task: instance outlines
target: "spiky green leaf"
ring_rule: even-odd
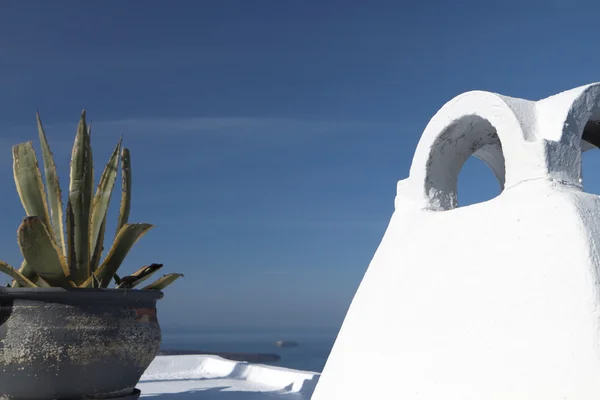
[[[36,155],[31,141],[13,146],[13,171],[16,188],[27,216],[35,216],[39,217],[49,231],[52,232],[52,228],[49,217],[44,187]]]
[[[37,285],[29,279],[7,263],[3,261],[0,261],[0,271],[8,275],[16,281],[19,285],[19,287],[37,287]]]
[[[121,158],[122,172],[121,199],[118,222],[117,223],[117,235],[120,230],[128,221],[130,211],[131,199],[131,167],[130,152],[128,148],[123,148]]]
[[[132,275],[126,276],[122,278],[116,288],[131,288],[135,287],[147,279],[151,276],[163,266],[163,264],[152,264],[148,266],[144,266],[136,271]]]
[[[55,163],[47,139],[38,111],[36,115],[38,132],[41,146],[44,163],[44,169],[50,216],[54,238],[55,241],[66,257],[66,252],[64,235],[62,203],[62,195]]]
[[[100,282],[102,287],[107,287],[133,245],[154,226],[150,224],[141,223],[137,224],[125,224],[118,233],[112,246],[103,262],[94,274]],[[90,277],[79,287],[90,287],[92,283],[92,277]]]
[[[23,260],[21,266],[18,271],[23,275],[30,280],[35,283],[39,278],[39,277],[32,267],[27,264],[26,260]],[[22,286],[17,280],[13,280],[11,284],[12,287],[22,287]]]
[[[33,282],[39,287],[52,287],[44,280],[34,271],[32,267],[27,264],[26,260],[24,260],[21,265],[18,271],[27,278]],[[12,287],[23,287],[17,280],[13,280],[11,284]]]
[[[96,271],[99,265],[102,253],[104,249],[105,230],[106,226],[106,215],[101,224],[99,233],[98,238],[93,249],[92,257],[90,266],[92,273]]]
[[[142,290],[161,290],[173,283],[176,280],[180,277],[183,277],[183,274],[177,273],[171,273],[166,275],[165,275],[157,280],[151,284],[143,288]]]
[[[74,225],[74,219],[73,212],[70,200],[67,202],[66,217],[66,223],[67,257],[66,255],[70,276],[75,272],[77,267],[76,263],[76,259],[74,239],[74,234],[75,230]]]
[[[74,229],[73,233],[75,254],[76,259],[75,266],[71,271],[71,275],[73,280],[76,284],[80,284],[90,277],[90,215],[93,180],[92,161],[89,137],[85,119],[85,110],[81,115],[73,148],[71,162],[69,199],[72,208]]]
[[[90,171],[89,173],[91,182],[90,185],[90,198],[93,202],[94,194],[94,182],[95,176],[93,158],[93,150],[91,144],[91,122],[87,126],[87,133],[86,137],[87,141],[87,146],[89,150],[89,163]],[[93,247],[90,247],[90,251],[92,251]],[[91,221],[90,223],[90,230],[91,228]],[[90,211],[91,214],[91,208]]]
[[[91,238],[90,247],[93,251],[91,269],[92,273],[97,268],[103,244],[98,242],[103,242],[103,234],[102,230],[106,223],[106,217],[112,193],[113,188],[117,178],[120,153],[122,138],[115,148],[101,176],[92,204],[91,227]]]
[[[66,259],[52,238],[42,221],[39,217],[26,217],[18,228],[17,237],[19,246],[22,254],[28,265],[32,267],[37,274],[52,286],[71,287]]]

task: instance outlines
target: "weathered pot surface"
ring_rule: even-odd
[[[135,387],[144,371],[155,357],[160,345],[161,333],[156,314],[156,301],[163,297],[162,292],[123,289],[7,288],[0,288],[0,398],[31,400],[101,398],[118,398],[133,395]]]

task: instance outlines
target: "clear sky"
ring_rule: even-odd
[[[185,273],[185,278],[168,288],[159,308],[164,327],[337,329],[392,215],[396,181],[406,177],[418,138],[432,115],[447,101],[466,90],[479,89],[536,100],[576,86],[600,80],[598,2],[558,1],[382,1],[326,0],[80,1],[3,1],[0,7],[0,152],[0,183],[3,188],[0,258],[18,266],[22,260],[14,236],[23,214],[12,180],[10,145],[27,140],[37,141],[34,114],[39,107],[66,190],[71,147],[80,110],[85,107],[93,124],[94,158],[98,175],[121,134],[132,153],[134,190],[131,220],[157,226],[135,246],[121,272],[131,272],[142,265],[161,261],[165,270]],[[469,161],[459,179],[459,202],[467,204],[494,197],[499,189],[491,173],[481,162]],[[593,151],[585,158],[586,189],[600,193],[599,164]],[[112,235],[117,216],[114,206],[108,232]]]

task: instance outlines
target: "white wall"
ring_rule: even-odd
[[[483,92],[470,92],[453,99],[436,114],[426,128],[416,150],[408,179],[399,182],[395,211],[381,243],[358,290],[312,399],[318,400],[351,399],[504,399],[590,399],[600,396],[599,276],[600,256],[600,197],[581,191],[581,136],[588,119],[600,119],[600,85],[594,84],[572,90],[536,103]],[[505,189],[498,197],[486,202],[456,209],[456,178],[465,160],[473,153],[487,162]]]

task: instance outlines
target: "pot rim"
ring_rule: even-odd
[[[0,300],[20,299],[24,300],[45,301],[51,301],[78,300],[83,301],[98,300],[103,302],[110,301],[154,301],[164,298],[164,292],[157,290],[149,290],[117,288],[48,288],[44,287],[30,288],[14,288],[0,287]]]

